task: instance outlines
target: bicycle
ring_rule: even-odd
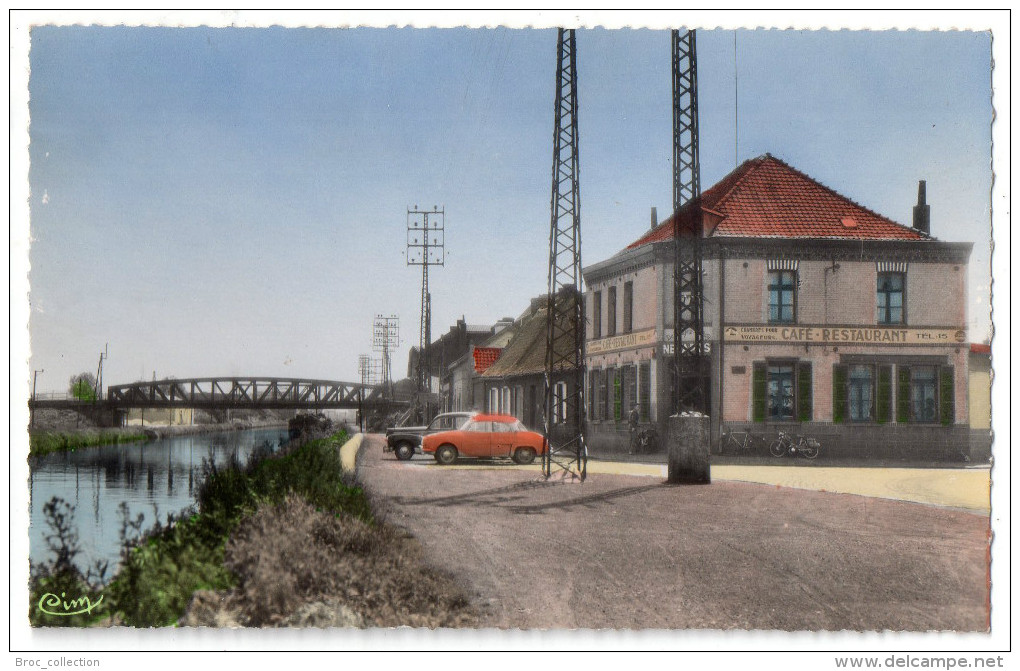
[[[745,431],[731,431],[722,433],[720,451],[725,452],[729,449],[735,452],[740,452],[752,450],[757,450],[765,446],[765,440],[764,438]]]
[[[640,454],[649,454],[659,452],[659,439],[657,431],[654,427],[649,427],[640,431],[637,435],[635,449],[635,453]]]
[[[817,457],[820,451],[820,443],[816,439],[802,436],[796,436],[796,442],[791,435],[784,432],[779,432],[778,437],[772,443],[769,448],[770,454],[775,457],[783,457],[787,455],[794,455],[798,454],[808,459],[813,459]]]

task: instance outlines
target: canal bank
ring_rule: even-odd
[[[443,575],[424,566],[416,541],[374,519],[367,501],[350,468],[357,453],[358,438],[349,443],[345,433],[291,445],[256,462],[242,463],[236,459],[212,472],[197,488],[197,513],[159,523],[147,536],[129,541],[122,551],[120,566],[112,580],[103,582],[78,569],[59,571],[59,558],[37,572],[30,601],[30,617],[34,626],[93,626],[98,625],[158,626],[473,626],[473,610],[455,584]],[[54,617],[38,611],[44,593],[74,592],[91,595],[92,603],[102,598],[102,608],[85,615]]]
[[[158,440],[181,436],[264,429],[287,429],[288,422],[277,418],[267,419],[246,419],[229,422],[188,425],[140,426],[101,428],[93,426],[67,427],[59,429],[34,428],[29,430],[29,456],[40,456],[55,451],[70,450],[112,444]]]

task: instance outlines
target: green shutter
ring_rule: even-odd
[[[847,407],[847,366],[842,364],[836,364],[833,369],[833,423],[843,423],[845,419]]]
[[[940,370],[940,385],[939,394],[941,423],[948,426],[954,424],[955,416],[954,373],[953,367],[942,367]]]
[[[878,365],[877,412],[876,421],[881,424],[890,421],[892,408],[892,367],[888,365]]]
[[[813,395],[812,384],[812,370],[811,363],[807,362],[798,363],[797,370],[798,416],[798,420],[802,422],[810,422],[812,419],[812,399]]]
[[[766,365],[762,362],[755,362],[752,368],[752,420],[755,422],[764,422],[766,411]]]
[[[897,367],[898,375],[896,389],[896,405],[897,409],[896,420],[899,423],[906,423],[910,421],[910,369],[906,366],[900,365]]]

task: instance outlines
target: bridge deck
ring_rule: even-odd
[[[384,399],[382,388],[355,383],[319,380],[276,378],[195,378],[191,379],[171,379],[109,386],[105,400],[90,403],[76,400],[36,399],[29,402],[31,408],[70,408],[101,405],[119,408],[165,408],[172,407],[206,409],[238,408],[257,409],[356,409],[360,407],[367,409],[395,405],[407,405],[407,401]]]

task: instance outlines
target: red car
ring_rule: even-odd
[[[510,415],[488,414],[478,414],[457,430],[441,432],[425,436],[422,442],[422,452],[433,455],[437,462],[445,465],[453,463],[459,456],[488,458],[501,457],[510,457],[518,464],[531,464],[537,455],[544,453],[545,448],[543,436],[526,428],[518,419]]]

